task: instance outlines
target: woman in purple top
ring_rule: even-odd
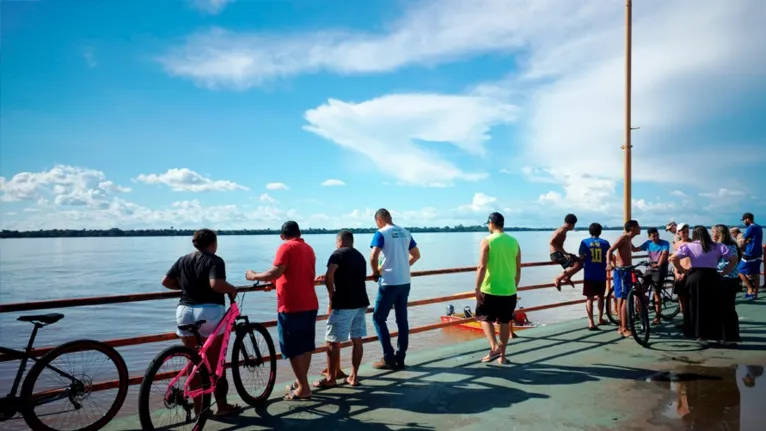
[[[706,228],[698,225],[693,229],[692,242],[682,245],[670,259],[676,269],[678,276],[686,280],[686,286],[690,293],[689,308],[684,315],[684,335],[701,341],[706,340],[720,341],[723,337],[722,330],[723,323],[717,310],[717,304],[721,290],[721,282],[718,270],[719,259],[725,258],[729,264],[721,271],[721,275],[726,275],[736,267],[737,261],[737,255],[731,253],[726,245],[714,242]],[[690,258],[690,269],[686,270],[679,264],[682,258]]]

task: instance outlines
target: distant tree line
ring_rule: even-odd
[[[64,237],[152,237],[175,236],[192,236],[194,229],[176,229],[172,228],[166,229],[142,229],[126,230],[115,228],[105,230],[97,229],[56,229],[28,231],[4,230],[0,231],[0,238],[41,238]],[[433,227],[408,227],[407,229],[414,233],[441,233],[464,232],[485,232],[487,228],[483,225],[476,225],[470,226],[459,225],[455,226]],[[238,230],[216,230],[218,235],[277,235],[281,232],[277,229],[242,229]],[[337,233],[339,229],[313,228],[302,229],[302,234],[332,234]],[[513,232],[526,231],[550,231],[554,228],[539,228],[509,227],[504,230]],[[373,234],[377,229],[371,228],[349,228],[353,233]],[[621,227],[605,227],[604,230],[621,230]],[[586,226],[576,230],[587,230]]]

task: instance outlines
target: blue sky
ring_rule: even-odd
[[[584,220],[618,225],[622,219],[622,154],[624,58],[622,4],[612,1],[535,3],[498,0],[324,2],[317,0],[272,1],[238,0],[114,1],[106,2],[4,1],[0,149],[0,226],[10,229],[184,227],[242,228],[277,227],[288,218],[313,227],[371,226],[374,209],[388,207],[401,225],[479,224],[494,210],[504,212],[511,225],[554,226],[570,211]],[[634,132],[634,217],[647,224],[662,224],[671,219],[693,223],[736,222],[743,211],[765,214],[766,169],[766,48],[761,27],[766,11],[757,0],[728,3],[710,0],[691,11],[682,0],[653,0],[634,5],[633,124],[642,128]]]

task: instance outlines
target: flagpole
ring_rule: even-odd
[[[626,0],[625,7],[625,47],[626,51],[625,64],[625,121],[624,166],[624,216],[626,222],[632,218],[632,198],[631,194],[632,190],[632,156],[631,151],[632,147],[631,140],[631,69],[632,62],[631,60],[632,54],[632,0]]]

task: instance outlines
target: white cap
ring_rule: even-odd
[[[685,223],[681,223],[677,225],[677,231],[680,231],[684,229],[685,228],[689,227],[689,225]]]

